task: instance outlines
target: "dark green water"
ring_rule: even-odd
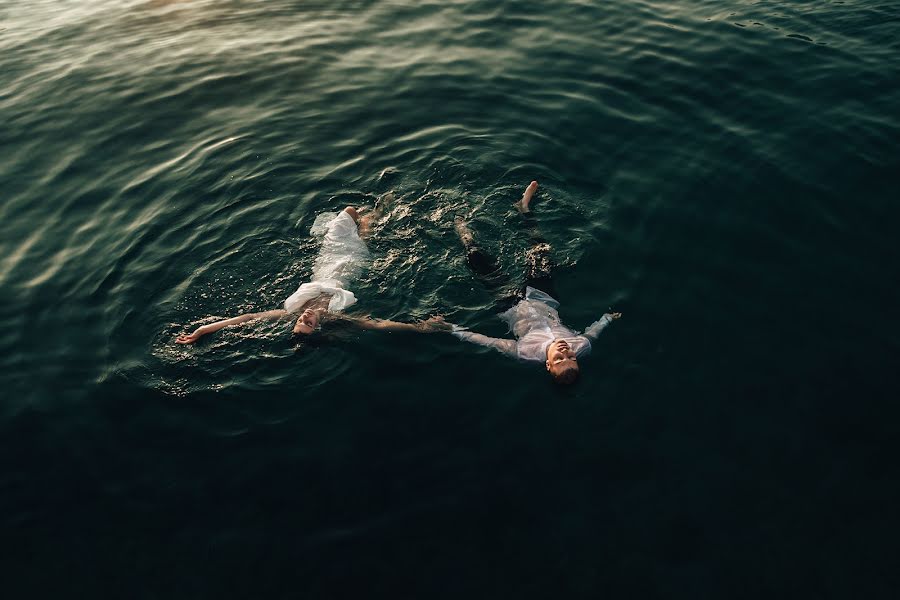
[[[892,597],[896,591],[900,358],[897,203],[900,175],[900,9],[896,2],[550,2],[50,1],[0,2],[0,572],[5,598],[299,598]],[[399,199],[371,245],[376,264],[355,287],[362,311],[407,321],[436,313],[496,336],[504,332],[489,295],[467,271],[451,222],[466,214],[514,278],[526,248],[511,204],[531,178],[542,182],[535,212],[554,251],[563,321],[580,329],[612,307],[626,315],[600,337],[575,389],[557,390],[541,370],[442,336],[347,332],[298,342],[281,323],[224,331],[192,347],[175,346],[172,338],[207,317],[277,307],[309,274],[317,246],[307,233],[315,215],[395,190]]]

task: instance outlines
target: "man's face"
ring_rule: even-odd
[[[318,316],[316,312],[310,309],[306,309],[300,316],[296,329],[300,333],[306,335],[310,334],[314,331],[318,324]]]
[[[578,369],[577,359],[575,353],[564,340],[559,339],[552,342],[548,348],[546,365],[547,369],[554,377],[566,370],[573,368]]]

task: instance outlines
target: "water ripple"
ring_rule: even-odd
[[[466,305],[472,314],[489,310],[491,300],[473,285],[450,224],[457,214],[478,220],[512,278],[523,249],[511,203],[532,177],[541,180],[541,221],[566,274],[595,268],[597,252],[612,252],[635,261],[622,269],[624,281],[589,287],[611,304],[658,274],[648,264],[681,245],[698,224],[734,235],[752,231],[762,243],[807,252],[778,221],[778,207],[755,210],[709,196],[738,197],[761,177],[830,198],[834,190],[853,190],[853,180],[834,176],[848,160],[862,168],[889,169],[897,164],[896,7],[890,4],[698,3],[689,6],[653,1],[621,3],[566,2],[549,11],[506,2],[342,3],[151,1],[106,1],[78,7],[40,1],[10,8],[0,43],[0,109],[4,118],[0,170],[8,189],[0,209],[0,283],[19,309],[51,322],[97,311],[103,318],[82,333],[97,344],[74,373],[99,372],[96,381],[135,373],[142,385],[185,391],[285,384],[296,359],[309,369],[305,352],[284,344],[278,327],[224,334],[198,353],[166,343],[185,324],[242,309],[275,307],[307,274],[317,246],[305,233],[315,214],[349,203],[365,204],[392,187],[400,200],[376,235],[374,268],[358,285],[367,310],[406,320]],[[847,209],[829,202],[806,201],[808,227],[840,228]],[[720,272],[719,260],[688,251],[696,267]],[[76,344],[63,338],[51,356],[67,356]],[[21,333],[18,317],[6,315],[3,322]],[[185,386],[187,370],[208,369]],[[231,362],[242,375],[221,380]]]

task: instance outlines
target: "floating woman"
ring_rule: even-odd
[[[415,324],[341,314],[345,310],[357,302],[356,297],[348,288],[351,282],[370,261],[370,255],[364,239],[370,235],[373,223],[382,218],[386,207],[395,199],[390,191],[379,199],[371,212],[364,212],[348,206],[338,213],[321,214],[316,219],[310,231],[312,235],[323,236],[323,242],[314,264],[311,280],[303,284],[284,302],[284,308],[240,315],[201,326],[189,334],[179,335],[174,342],[181,344],[192,344],[203,336],[227,327],[259,319],[284,319],[297,317],[292,332],[308,336],[321,326],[333,322],[346,322],[361,328],[394,331],[432,332],[447,328],[440,318],[436,317]]]

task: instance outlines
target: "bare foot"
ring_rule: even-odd
[[[538,187],[538,181],[532,181],[526,189],[520,201],[516,203],[516,207],[520,212],[525,213],[529,212],[529,205]]]
[[[459,237],[466,248],[468,248],[474,244],[474,238],[472,233],[468,226],[467,222],[461,217],[457,216],[454,221],[454,227]]]
[[[387,210],[393,205],[395,198],[393,191],[389,191],[376,200],[374,211],[378,216],[375,218],[380,218],[386,210]]]
[[[392,191],[389,191],[376,200],[374,208],[359,218],[358,222],[359,236],[366,237],[370,234],[374,223],[382,219],[385,211],[393,204],[395,197]]]

